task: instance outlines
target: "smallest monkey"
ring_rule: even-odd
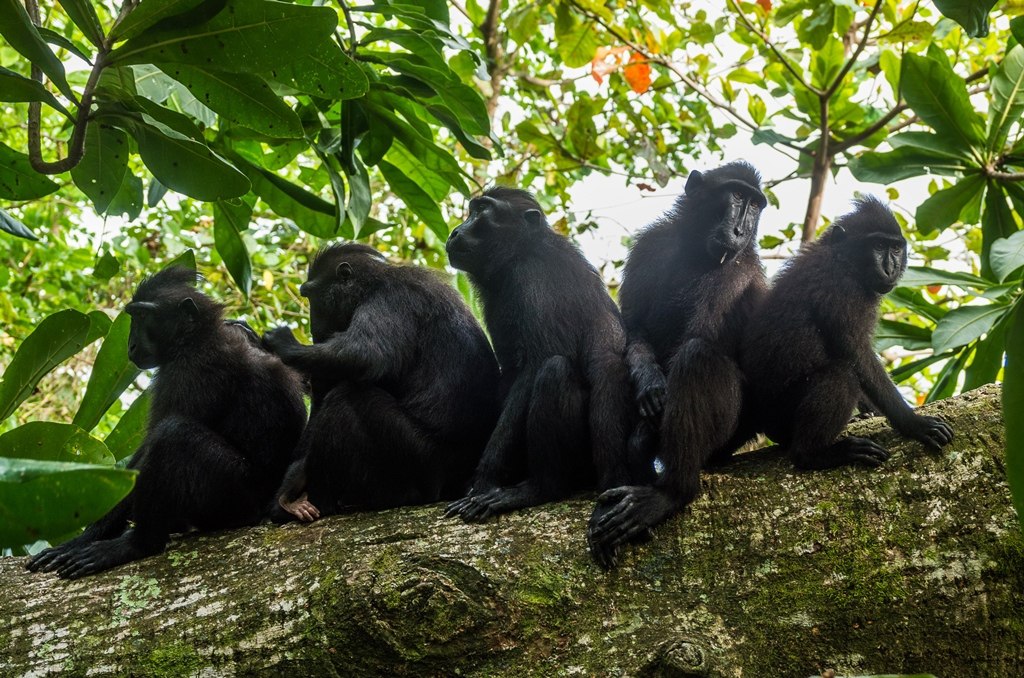
[[[798,468],[823,469],[854,463],[879,466],[890,457],[887,450],[870,439],[852,436],[838,438],[859,402],[868,404],[885,415],[897,431],[936,450],[952,441],[953,431],[941,418],[917,415],[904,400],[874,352],[871,344],[881,298],[895,287],[907,265],[907,244],[891,211],[874,197],[858,200],[853,211],[837,219],[821,238],[801,251],[776,278],[773,287],[749,324],[741,345],[741,365],[751,387],[761,429],[788,450]]]

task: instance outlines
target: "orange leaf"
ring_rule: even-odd
[[[591,63],[591,74],[598,84],[603,84],[604,76],[616,70],[622,65],[624,54],[628,48],[623,46],[617,47],[602,46],[597,48]]]
[[[772,9],[772,5],[771,0],[756,0],[757,4],[761,6],[766,13]]]
[[[639,94],[646,92],[649,88],[651,84],[651,68],[645,57],[637,53],[633,53],[630,58],[630,63],[623,69],[623,75],[633,91]]]

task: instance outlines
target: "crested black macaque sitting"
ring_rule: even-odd
[[[641,420],[630,439],[630,458],[658,458],[664,467],[652,484],[615,487],[600,495],[588,528],[588,541],[595,560],[604,568],[614,566],[620,545],[647,537],[651,529],[690,503],[700,491],[700,471],[709,461],[724,459],[756,433],[744,409],[744,380],[737,362],[742,329],[766,290],[765,275],[755,248],[757,225],[766,203],[755,168],[744,162],[733,162],[705,173],[693,171],[673,208],[639,234],[626,262],[619,300],[629,337],[627,358]]]
[[[858,403],[865,401],[884,414],[898,432],[937,450],[952,441],[953,431],[942,419],[914,414],[886,373],[871,344],[881,298],[895,287],[907,264],[907,246],[898,224],[888,208],[873,197],[858,200],[853,211],[839,218],[819,239],[803,248],[776,277],[771,291],[749,324],[742,341],[741,364],[750,381],[761,429],[788,450],[798,468],[820,469],[855,463],[878,466],[888,459],[888,451],[869,439],[852,436],[837,439]]]
[[[299,376],[252,340],[252,332],[243,321],[222,321],[222,308],[195,288],[196,273],[181,267],[171,267],[142,282],[125,310],[131,317],[128,356],[140,369],[159,368],[151,385],[152,400],[146,437],[127,467],[139,471],[133,491],[107,514],[71,541],[40,552],[28,561],[28,570],[50,572],[71,580],[161,552],[170,534],[193,527],[204,530],[238,527],[258,523],[283,476],[307,418]]]
[[[432,502],[462,495],[498,415],[498,366],[485,335],[458,293],[431,270],[389,264],[374,248],[356,244],[334,244],[321,251],[311,263],[308,279],[299,290],[309,300],[312,346],[301,345],[286,326],[267,333],[262,341],[286,363],[307,375],[313,388],[310,420],[272,510],[272,519],[309,521],[351,509],[377,509]]]
[[[446,515],[457,515],[470,522],[485,520],[493,515],[562,498],[574,491],[596,486],[604,489],[628,482],[631,474],[624,450],[633,408],[624,357],[625,335],[620,316],[598,273],[568,240],[552,231],[532,194],[522,190],[496,186],[470,201],[468,218],[448,236],[447,249],[451,265],[467,272],[482,302],[485,320],[502,370],[503,410],[477,469],[469,496],[449,505]]]

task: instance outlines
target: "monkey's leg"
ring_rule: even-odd
[[[808,377],[808,384],[793,413],[790,439],[785,441],[795,465],[802,469],[826,469],[854,463],[879,466],[890,456],[885,449],[869,439],[851,436],[835,440],[847,424],[861,394],[857,378],[848,366],[833,363],[823,367]]]
[[[134,490],[133,516],[135,527],[112,539],[93,542],[72,554],[57,572],[62,578],[78,578],[159,553],[163,550],[170,534],[194,526],[201,529],[229,528],[256,523],[260,514],[259,500],[254,489],[248,462],[219,436],[198,422],[180,417],[168,417],[156,425],[150,436],[148,453],[141,466]]]
[[[671,363],[668,381],[669,397],[662,417],[659,456],[665,468],[652,486],[629,485],[613,488],[600,495],[588,525],[588,541],[595,560],[605,568],[615,565],[619,548],[625,543],[647,538],[653,528],[694,500],[700,489],[700,471],[712,456],[731,443],[738,429],[742,404],[742,378],[738,365],[709,342],[694,338],[682,345]]]
[[[536,374],[527,419],[528,478],[515,486],[496,488],[484,493],[467,497],[468,503],[460,515],[467,521],[482,521],[500,513],[536,505],[565,496],[592,475],[591,464],[587,456],[587,394],[569,360],[562,356],[553,356],[543,363]]]

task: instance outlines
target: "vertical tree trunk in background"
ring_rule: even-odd
[[[654,541],[630,550],[619,569],[605,574],[590,561],[583,534],[593,501],[586,498],[539,507],[476,526],[442,518],[440,505],[327,518],[310,525],[269,526],[177,539],[167,553],[71,583],[24,571],[22,558],[0,559],[0,676],[34,675],[146,676],[497,675],[538,675],[762,677],[811,676],[833,668],[841,675],[928,672],[947,678],[1018,675],[1024,659],[1024,547],[1006,485],[999,387],[991,386],[924,408],[951,421],[957,438],[939,454],[900,439],[877,418],[850,427],[891,447],[894,457],[882,468],[799,473],[778,450],[756,451],[703,478],[705,491],[688,512],[657,529]]]
[[[826,144],[822,143],[816,151],[811,176],[811,187],[803,225],[801,243],[805,244],[814,240],[821,215],[821,210],[823,199],[830,173],[832,161],[832,157],[828,154]]]

